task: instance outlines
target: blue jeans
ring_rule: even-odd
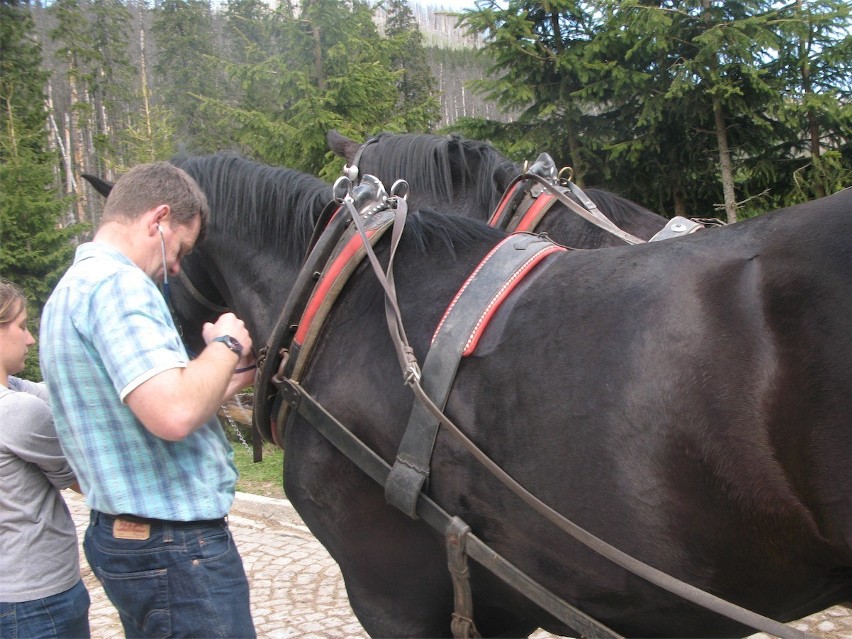
[[[119,614],[126,637],[195,637],[239,639],[256,637],[249,604],[249,588],[242,562],[226,522],[149,522],[148,539],[116,538],[113,533],[114,516],[92,511],[90,524],[84,537],[84,549],[87,560]]]
[[[0,603],[0,639],[63,639],[90,638],[88,614],[90,601],[88,592],[81,579],[75,586],[61,593],[32,601],[13,603]]]

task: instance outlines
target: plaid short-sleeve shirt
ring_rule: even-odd
[[[42,313],[40,333],[40,364],[51,395],[58,437],[91,508],[110,514],[128,514],[161,519],[187,521],[219,518],[227,514],[233,500],[237,472],[233,462],[233,451],[216,417],[181,441],[168,441],[151,434],[122,401],[134,388],[167,369],[187,366],[188,356],[163,298],[152,279],[120,252],[106,244],[93,242],[79,246],[73,264],[54,290]]]

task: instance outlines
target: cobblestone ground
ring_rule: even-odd
[[[253,617],[259,637],[273,639],[296,637],[307,639],[361,639],[367,636],[351,611],[338,567],[319,543],[310,533],[287,501],[239,493],[228,518],[250,581]],[[85,561],[81,550],[81,562],[83,577],[91,596],[90,623],[94,639],[112,639],[124,636],[117,614]],[[790,625],[821,639],[852,639],[852,611],[842,607],[834,607]],[[80,496],[70,491],[63,491],[77,525],[78,537],[81,541],[88,522],[88,510]],[[554,636],[541,630],[532,635],[532,639],[548,639]],[[749,639],[770,639],[766,634],[755,634]]]

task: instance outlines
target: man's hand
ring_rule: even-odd
[[[215,323],[205,323],[202,328],[202,335],[207,345],[214,339],[221,336],[228,335],[239,341],[243,348],[243,356],[251,352],[252,341],[243,321],[238,318],[232,313],[225,313],[218,318]]]

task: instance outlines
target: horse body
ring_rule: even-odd
[[[542,269],[495,319],[474,356],[463,360],[446,413],[507,472],[568,518],[617,547],[692,584],[779,619],[791,620],[833,604],[852,588],[852,514],[848,497],[850,440],[847,363],[852,352],[848,329],[850,282],[832,286],[800,268],[803,260],[816,265],[833,245],[840,273],[850,273],[849,253],[838,245],[852,224],[814,238],[812,219],[770,241],[771,216],[710,240],[695,238],[659,252],[651,247],[564,256]],[[434,455],[430,496],[469,523],[492,547],[589,614],[629,636],[723,636],[746,631],[664,593],[590,553],[542,522],[441,434]],[[430,636],[446,632],[450,595],[441,541],[384,505],[381,490],[355,471],[329,483],[324,469],[347,465],[330,449],[323,464],[288,469],[287,485],[301,514],[319,516],[318,534],[342,566],[353,602],[381,620],[367,630],[376,635],[408,634],[418,602],[442,603],[444,611],[427,610],[414,635]],[[365,292],[343,303],[341,315],[372,306],[373,312],[342,330],[332,323],[306,387],[315,388],[322,403],[391,462],[410,406],[403,391],[388,386],[397,366],[383,336],[381,295],[368,283]],[[447,305],[447,296],[427,294],[436,256],[419,263],[407,253],[397,278],[404,318],[420,359],[437,318],[428,310]],[[568,634],[477,571],[472,585],[482,633],[507,629],[488,627],[494,608],[514,610],[512,633],[527,622]],[[325,447],[310,428],[294,425],[286,443],[289,460]],[[400,626],[386,612],[407,604]],[[374,601],[375,591],[390,587],[392,600]],[[797,237],[806,237],[807,253],[796,255]],[[334,526],[334,513],[347,513],[343,526]],[[371,348],[352,349],[353,335]],[[364,540],[376,540],[371,553]]]
[[[351,164],[357,159],[359,173],[374,175],[388,186],[398,179],[405,179],[410,185],[409,206],[412,210],[427,208],[446,214],[466,216],[487,221],[497,206],[503,194],[522,170],[486,142],[426,134],[396,134],[384,133],[363,145],[332,130],[327,136],[330,149]],[[579,217],[563,204],[557,203],[543,218],[535,230],[539,233],[547,233],[555,242],[576,248],[596,248],[624,245],[622,240]],[[631,201],[604,190],[589,188],[584,192],[616,226],[644,240],[648,240],[666,225],[667,219]]]
[[[445,412],[502,468],[557,511],[614,546],[689,583],[784,622],[822,609],[852,595],[852,391],[848,369],[852,356],[852,254],[847,247],[852,228],[852,190],[712,232],[660,243],[552,256],[538,266],[496,313],[474,354],[462,360]],[[442,536],[384,503],[384,491],[298,416],[290,420],[285,437],[287,494],[307,525],[340,565],[354,613],[372,636],[448,636],[453,597]],[[654,587],[586,549],[540,518],[474,461],[442,430],[436,442],[428,494],[446,510],[466,521],[478,537],[547,587],[601,622],[628,636],[737,636],[749,630]],[[390,463],[395,457],[412,403],[387,334],[382,290],[363,264],[344,290],[329,317],[302,383],[328,410]],[[207,189],[214,217],[207,239],[184,261],[188,268],[216,272],[229,305],[250,324],[255,342],[264,344],[296,274],[306,242],[273,237],[270,224],[290,225],[287,237],[302,238],[318,211],[275,205],[272,222],[236,215],[240,201],[219,200]],[[472,221],[423,213],[412,217],[399,249],[395,269],[400,307],[411,344],[421,363],[441,314],[470,271],[503,235]],[[475,564],[471,568],[475,621],[483,635],[520,636],[540,626],[562,635],[573,632]],[[379,243],[379,258],[386,262],[387,247]],[[202,164],[186,168],[198,179]]]

